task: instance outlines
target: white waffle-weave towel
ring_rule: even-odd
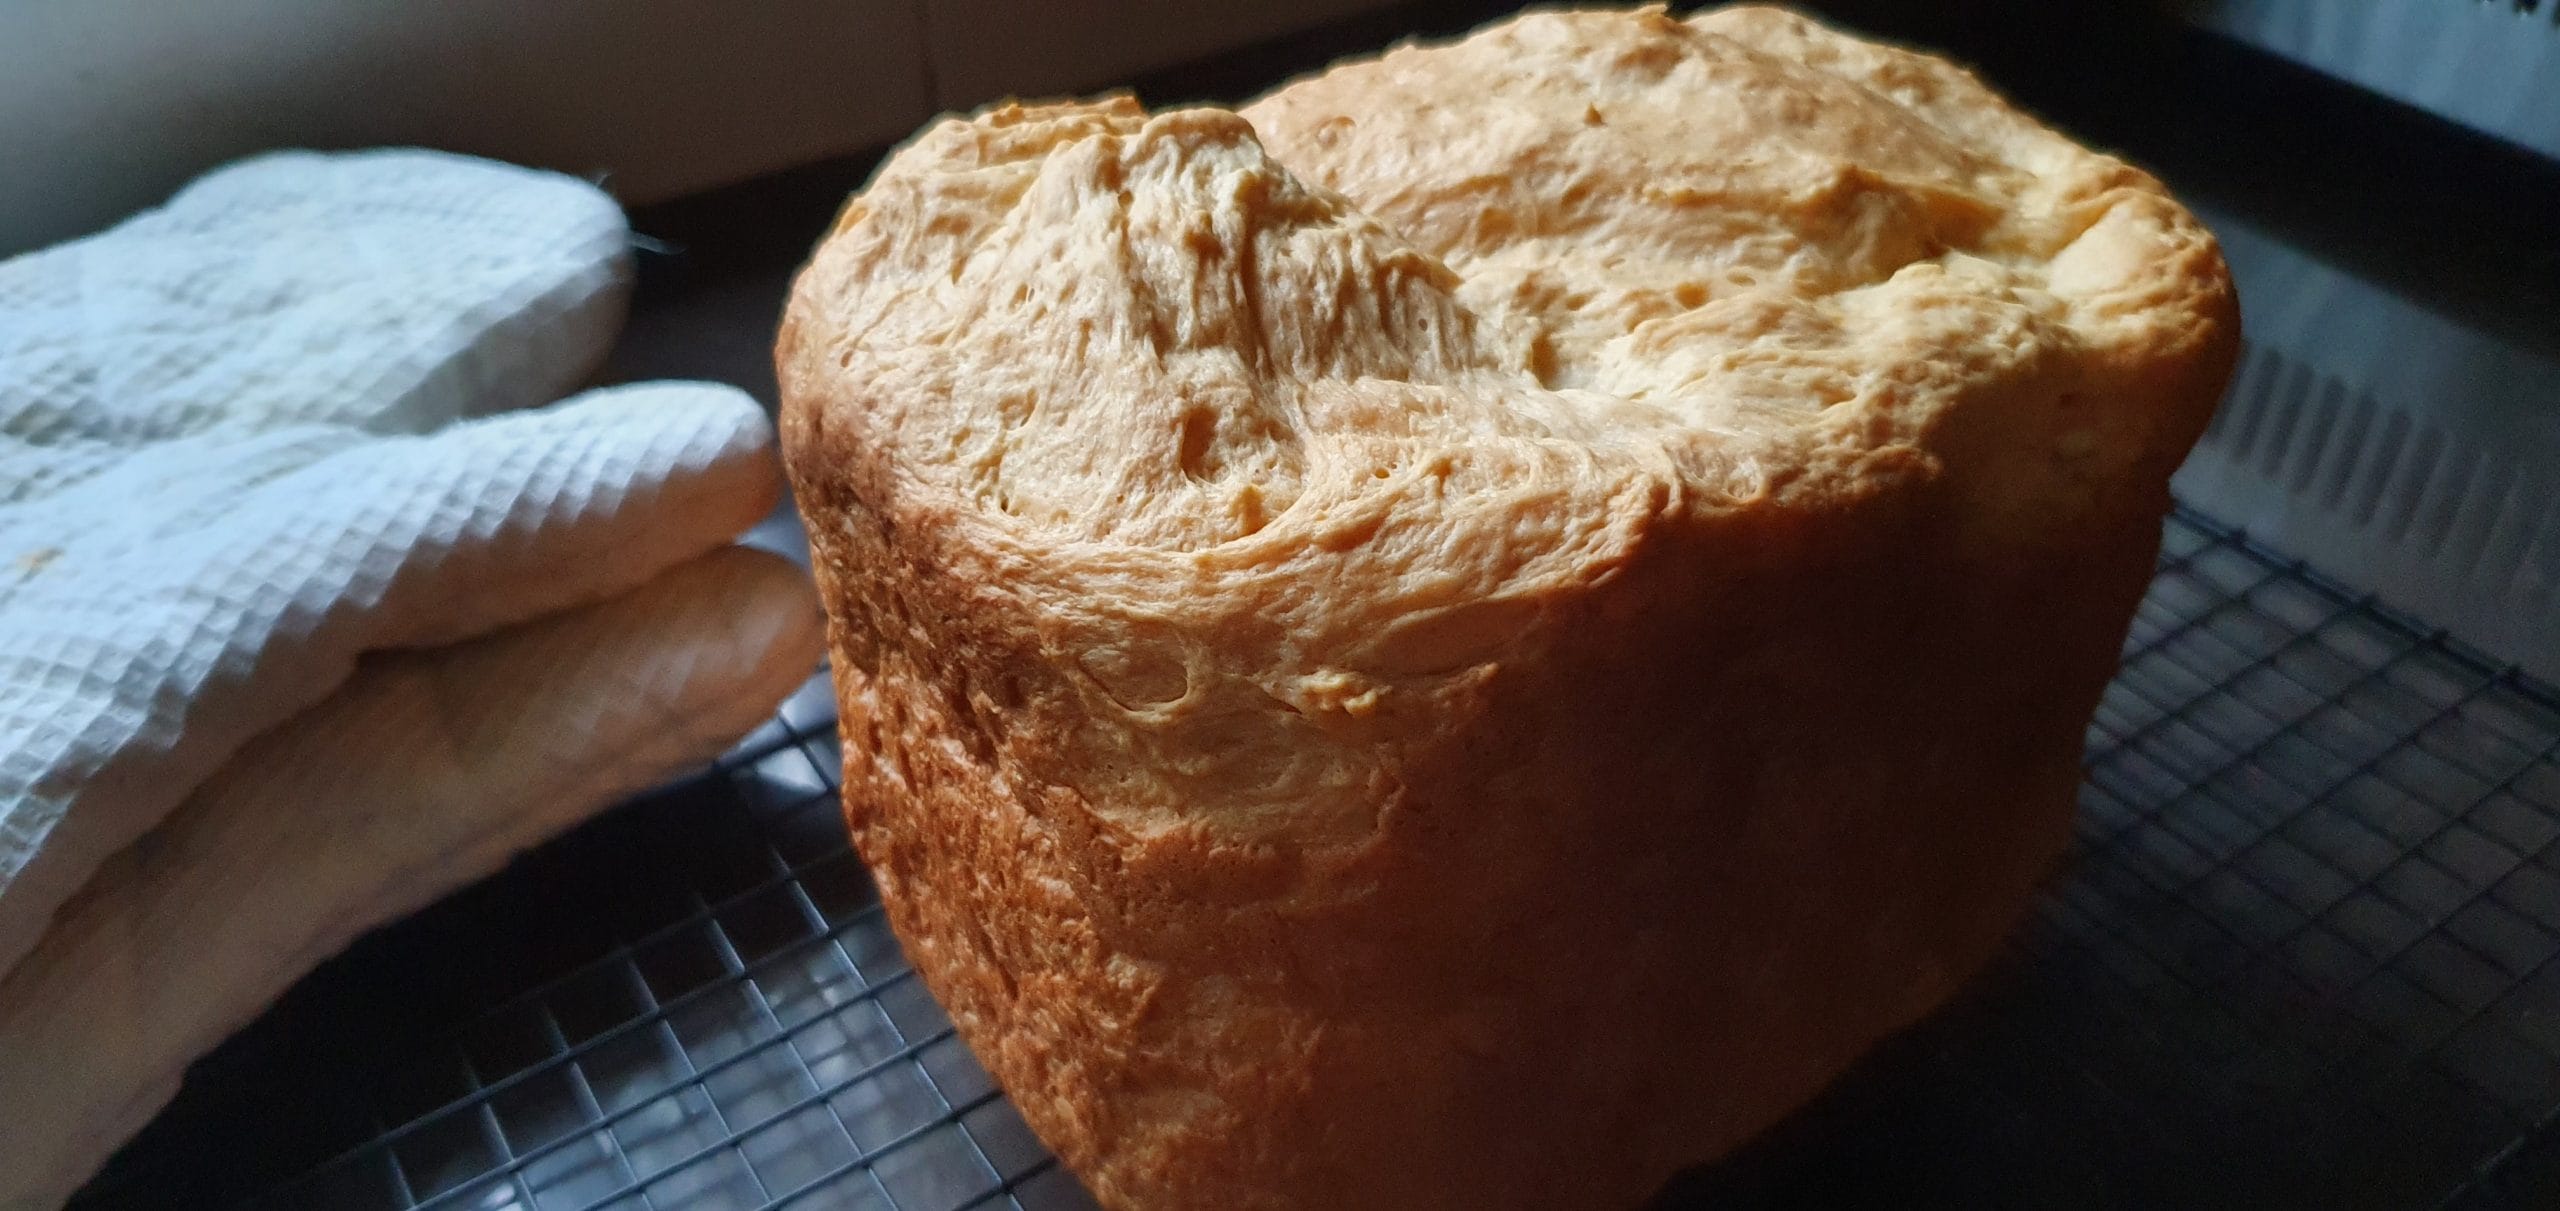
[[[537,410],[591,373],[619,327],[628,278],[624,221],[605,195],[572,179],[430,152],[264,156],[211,174],[154,211],[92,238],[0,263],[0,1030],[41,1023],[46,1059],[0,1073],[0,1206],[51,1204],[164,1097],[186,1061],[356,930],[436,895],[636,784],[711,753],[797,683],[816,658],[818,618],[804,579],[748,553],[702,560],[770,511],[780,492],[770,424],[753,402],[727,387],[667,384],[601,391]],[[424,716],[414,691],[365,690],[358,664],[397,653],[453,673]],[[196,986],[100,977],[205,947]],[[73,1152],[23,1112],[40,1090],[45,1118],[81,1124]],[[362,826],[274,830],[320,810],[358,813]],[[505,744],[491,720],[542,731],[539,745]],[[635,743],[634,716],[605,702],[645,703],[651,743]],[[322,806],[313,788],[358,788],[369,797]],[[266,868],[254,879],[208,872],[245,860]],[[409,770],[419,776],[363,782],[364,769]],[[363,736],[362,752],[310,738]],[[104,1060],[153,1039],[121,1067]]]

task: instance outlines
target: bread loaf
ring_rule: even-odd
[[[1136,1208],[1624,1208],[1799,1106],[1873,1043],[1935,1007],[1992,953],[2065,843],[2084,730],[2154,560],[2168,477],[2204,424],[2236,350],[2235,302],[2212,237],[2148,175],[2049,132],[1943,61],[1850,39],[1780,10],[1722,9],[1683,22],[1651,10],[1535,13],[1447,44],[1346,64],[1241,109],[1150,113],[1130,99],[999,108],[924,130],[852,202],[796,283],[778,345],[788,464],[818,557],[846,741],[846,812],[908,954],[1030,1123],[1109,1207]]]

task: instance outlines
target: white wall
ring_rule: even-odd
[[[939,109],[972,106],[999,95],[1089,88],[1377,4],[1377,0],[1241,3],[1212,0],[0,0],[0,255],[95,229],[163,197],[197,172],[241,154],[278,147],[417,143],[600,176],[627,202],[647,202],[902,137]]]

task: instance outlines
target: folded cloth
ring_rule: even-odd
[[[0,983],[0,1085],[12,1107],[43,1107],[0,1123],[0,1208],[54,1208],[174,1093],[182,1069],[363,928],[419,907],[613,799],[721,750],[808,676],[824,625],[799,568],[771,554],[735,547],[700,557],[616,599],[437,650],[373,656],[323,704],[255,740],[144,840],[113,856],[73,899],[33,953]]]
[[[628,278],[626,228],[611,200],[577,180],[431,152],[267,156],[212,173],[159,209],[92,238],[0,263],[0,1048],[0,1206],[53,1204],[166,1098],[184,1064],[351,934],[435,896],[630,788],[713,753],[789,690],[816,660],[817,628],[805,578],[761,555],[713,553],[770,511],[780,494],[770,422],[741,392],[704,384],[651,384],[589,393],[543,409],[470,419],[556,399],[592,371],[619,327]]]

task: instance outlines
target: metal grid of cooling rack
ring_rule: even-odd
[[[2560,759],[2560,701],[2550,691],[2204,518],[2181,511],[2166,528],[2160,569],[2129,633],[2123,664],[2090,728],[2074,851],[2005,956],[1948,1011],[1884,1049],[1815,1106],[1727,1165],[1682,1184],[1672,1202],[1720,1205],[2289,1206],[2318,1207],[2560,1206]]]
[[[2159,573],[2129,635],[2123,668],[2091,724],[2078,846],[2006,956],[1948,1011],[1883,1049],[1823,1099],[1738,1158],[1674,1184],[1663,1205],[2491,1206],[2560,1196],[2560,699],[2198,515],[2169,520]],[[492,881],[559,879],[586,869],[597,888],[677,886],[677,895],[605,905],[599,943],[482,1002],[369,1038],[378,1058],[357,1075],[326,1064],[272,1087],[351,1108],[350,1146],[281,1180],[259,1178],[245,1206],[355,1209],[1048,1208],[1090,1205],[979,1070],[901,957],[837,819],[831,704],[820,678],[704,778],[572,834]],[[212,1179],[173,1127],[130,1148],[83,1205],[141,1206]],[[401,950],[444,906],[310,980],[381,981],[386,966],[466,964],[508,913],[481,915]],[[280,1026],[232,1047],[275,1056],[310,1050]],[[292,1061],[214,1058],[199,1082]],[[227,1154],[258,1149],[233,1116]]]
[[[453,1038],[392,1072],[391,1086],[460,1085],[461,1091],[246,1204],[275,1208],[636,1211],[667,1208],[1012,1208],[1023,1211],[1086,1207],[1093,1204],[1042,1148],[963,1045],[899,952],[870,883],[846,845],[835,794],[840,760],[823,672],[706,776],[721,790],[703,801],[746,813],[762,843],[763,876],[714,902],[691,890],[693,913],[488,1008]]]

